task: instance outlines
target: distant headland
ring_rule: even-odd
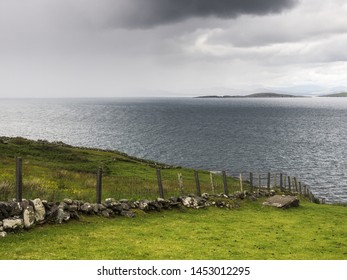
[[[199,96],[195,98],[293,98],[302,97],[304,96],[299,96],[286,94],[282,94],[267,92],[263,93],[256,93],[242,96],[238,95],[222,95],[224,96],[213,95]]]
[[[257,93],[246,95],[212,95],[198,96],[194,98],[296,98],[313,97],[311,96],[306,96],[296,95],[284,94],[268,92],[263,92],[265,93]],[[347,97],[347,92],[340,92],[342,93],[337,93],[321,95],[315,97]]]
[[[347,92],[342,92],[340,93],[331,94],[325,95],[320,96],[322,97],[347,97]]]

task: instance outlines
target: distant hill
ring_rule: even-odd
[[[339,93],[331,94],[320,96],[321,97],[347,97],[347,92],[343,92]]]
[[[271,93],[255,93],[253,94],[247,95],[244,97],[257,98],[285,98],[300,97],[298,96],[285,94]]]
[[[232,96],[228,95],[221,96],[215,95],[199,96],[195,98],[285,98],[302,97],[300,96],[290,95],[286,94],[270,93],[255,93],[253,94],[241,96],[235,95]]]

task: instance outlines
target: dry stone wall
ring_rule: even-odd
[[[257,195],[244,192],[228,196],[223,194],[219,195],[210,195],[205,193],[200,197],[193,195],[178,197],[173,197],[169,199],[159,198],[155,200],[140,200],[134,201],[125,199],[117,200],[108,197],[102,204],[91,203],[79,200],[65,199],[60,202],[50,202],[37,198],[33,200],[24,200],[21,202],[12,201],[8,202],[0,202],[0,237],[5,237],[8,232],[16,232],[30,229],[37,225],[48,223],[56,223],[60,224],[71,219],[79,219],[80,215],[97,215],[107,217],[123,216],[131,218],[136,216],[135,209],[147,212],[167,210],[174,208],[192,208],[197,209],[212,206],[229,209],[239,207],[238,200],[248,198],[253,200],[257,199]]]

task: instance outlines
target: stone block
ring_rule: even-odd
[[[285,209],[291,207],[298,207],[299,205],[299,200],[297,197],[289,195],[274,195],[266,200],[263,204],[264,205],[271,206],[279,208],[283,208]]]
[[[35,218],[37,222],[40,222],[44,220],[45,218],[46,213],[45,208],[41,200],[42,199],[37,198],[33,200],[32,199],[32,203],[35,211]]]
[[[35,221],[35,212],[32,206],[28,205],[24,210],[23,213],[23,217],[24,227],[26,228],[30,228],[34,225]]]
[[[24,225],[23,220],[23,219],[17,217],[13,217],[13,218],[4,219],[3,222],[3,229],[6,230],[13,230],[22,229]]]

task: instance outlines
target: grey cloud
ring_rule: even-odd
[[[209,0],[121,0],[117,1],[108,1],[109,8],[108,13],[110,17],[108,21],[109,25],[117,27],[132,28],[146,28],[165,24],[178,22],[193,17],[206,17],[211,16],[219,18],[233,18],[243,14],[265,15],[271,13],[277,13],[289,8],[293,7],[297,4],[298,0]]]

